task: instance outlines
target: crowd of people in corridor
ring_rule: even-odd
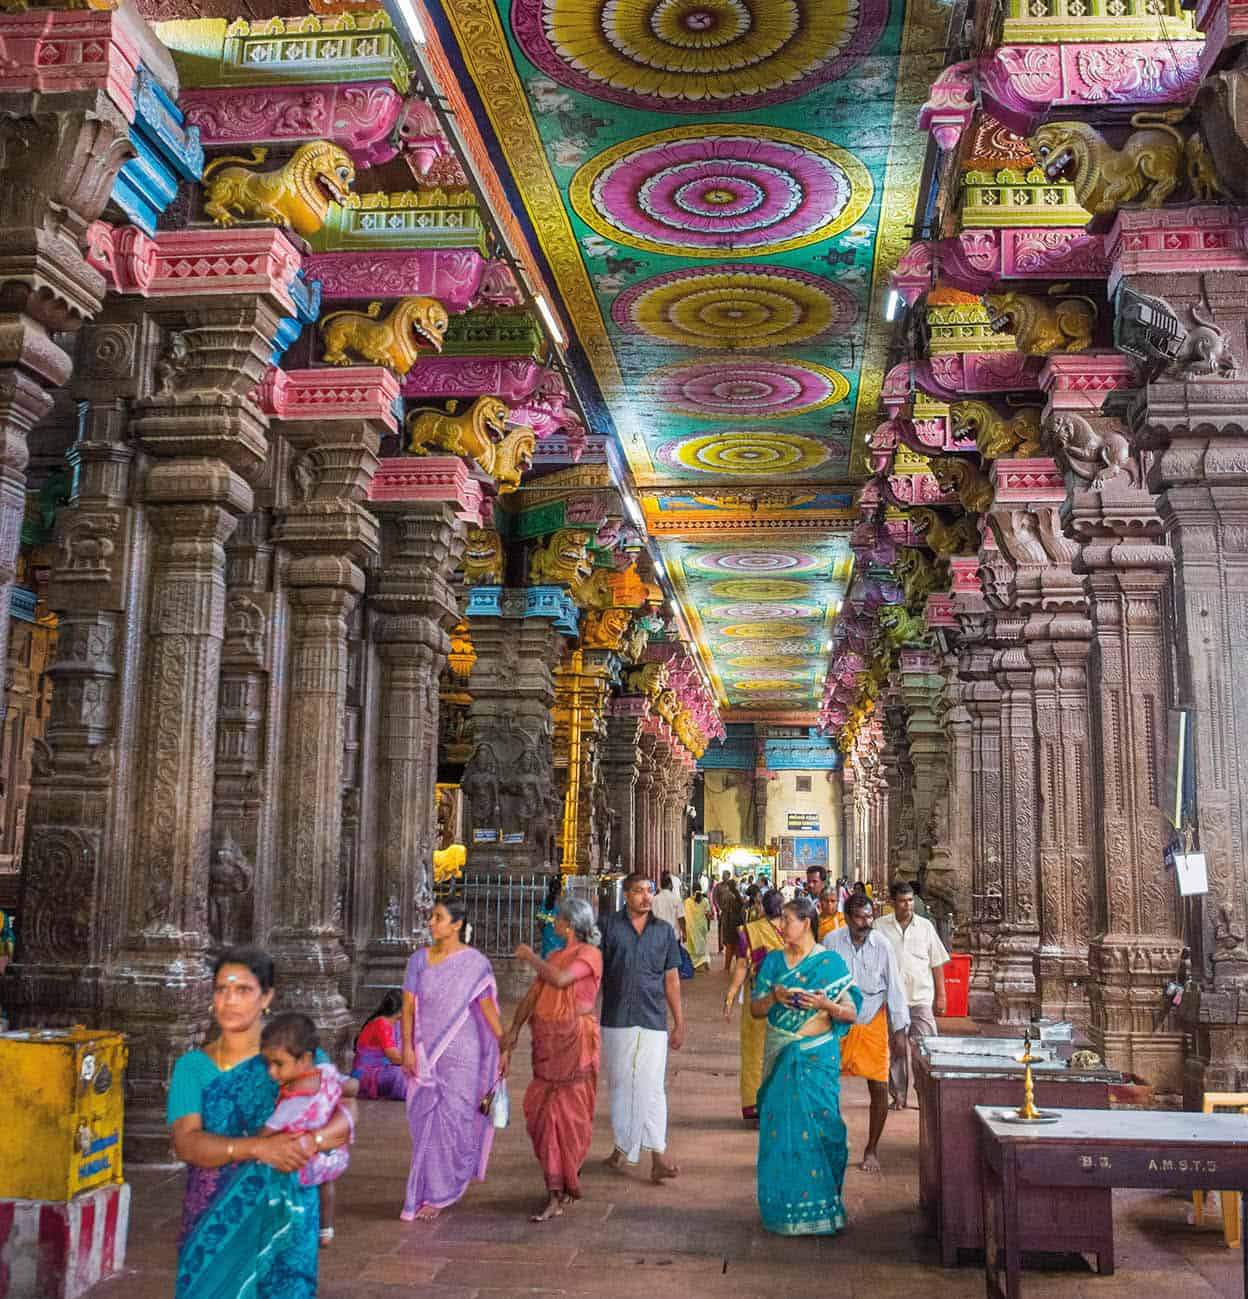
[[[523,1119],[544,1179],[546,1201],[532,1221],[554,1218],[581,1195],[581,1172],[590,1150],[600,1067],[605,1064],[614,1145],[604,1163],[621,1172],[649,1154],[649,1178],[663,1184],[681,1171],[667,1152],[666,1058],[686,1037],[680,980],[709,965],[708,936],[714,917],[730,972],[723,1008],[725,1020],[740,1006],[742,1116],[758,1130],[758,1207],[765,1228],[782,1235],[835,1233],[846,1223],[841,1193],[849,1155],[839,1096],[842,1074],[866,1078],[871,1100],[869,1136],[858,1167],[874,1174],[888,1109],[905,1107],[911,1035],[935,1030],[934,1016],[944,1012],[944,948],[907,883],[893,886],[891,913],[877,922],[866,890],[838,893],[815,867],[792,897],[766,886],[740,893],[726,876],[708,899],[699,889],[683,900],[666,873],[655,893],[647,876],[632,874],[622,883],[623,908],[598,920],[588,902],[550,889],[539,917],[539,951],[522,944],[514,955],[534,976],[509,1025],[504,1028],[492,966],[467,940],[465,906],[455,899],[439,902],[430,919],[431,944],[410,957],[401,994],[388,992],[358,1033],[353,1078],[342,1080],[319,1047],[312,1021],[297,1013],[267,1018],[274,992],[272,960],[254,947],[225,951],[215,964],[212,1042],[176,1061],[167,1109],[175,1153],[189,1165],[176,1294],[211,1299],[250,1294],[302,1299],[316,1294],[318,1246],[332,1239],[333,1181],[345,1166],[356,1123],[355,1099],[403,1099],[411,1135],[411,1158],[401,1219],[430,1222],[485,1175],[511,1060],[526,1026],[531,1036],[532,1078],[523,1097]]]

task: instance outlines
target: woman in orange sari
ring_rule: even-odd
[[[527,1129],[546,1181],[547,1203],[531,1221],[542,1222],[561,1215],[566,1204],[580,1197],[579,1173],[590,1148],[600,1060],[600,1030],[594,1007],[602,975],[602,958],[597,946],[600,940],[591,906],[580,898],[566,898],[561,902],[554,928],[566,945],[543,960],[525,944],[516,949],[516,958],[532,966],[537,976],[515,1015],[512,1025],[500,1045],[509,1055],[525,1022],[531,1023],[533,1079],[525,1093],[523,1105]]]

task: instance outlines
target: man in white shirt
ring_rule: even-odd
[[[870,1101],[868,1140],[859,1167],[864,1172],[880,1174],[878,1147],[887,1118],[890,1041],[893,1054],[908,1049],[909,1016],[897,960],[889,941],[874,931],[872,901],[864,894],[851,894],[845,905],[846,925],[829,933],[822,941],[823,948],[839,953],[845,961],[862,996],[856,1024],[851,1027],[841,1043],[841,1073],[866,1078]]]
[[[666,871],[660,875],[660,888],[652,903],[652,911],[655,916],[671,925],[681,942],[685,943],[685,920],[683,904],[674,889],[673,877]]]
[[[890,1064],[889,1087],[891,1109],[906,1109],[909,1084],[910,1045],[922,1037],[938,1035],[936,1017],[945,1015],[946,997],[943,967],[950,958],[933,924],[915,913],[915,896],[912,884],[898,880],[890,888],[894,913],[881,917],[875,929],[888,939],[894,951],[901,974],[909,1016],[908,1043],[906,1049],[894,1051]]]

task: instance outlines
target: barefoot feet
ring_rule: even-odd
[[[626,1159],[625,1153],[616,1148],[612,1152],[603,1162],[604,1166],[615,1171],[623,1171],[625,1167]]]
[[[664,1181],[677,1177],[679,1173],[679,1166],[664,1159],[656,1152],[652,1157],[651,1179],[654,1184],[660,1184]]]
[[[551,1192],[548,1197],[548,1201],[541,1212],[532,1216],[529,1220],[534,1223],[541,1223],[563,1215],[563,1206],[567,1198],[556,1192]]]
[[[859,1170],[869,1174],[877,1176],[881,1174],[881,1167],[877,1156],[874,1151],[864,1152],[864,1157],[858,1166]]]
[[[422,1204],[417,1210],[415,1214],[415,1220],[425,1222],[434,1222],[440,1215],[441,1210],[437,1207],[427,1204]]]

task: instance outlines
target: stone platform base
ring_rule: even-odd
[[[124,1263],[128,1230],[131,1190],[127,1183],[85,1192],[69,1202],[0,1199],[0,1299],[77,1299],[97,1283],[121,1272]]]

